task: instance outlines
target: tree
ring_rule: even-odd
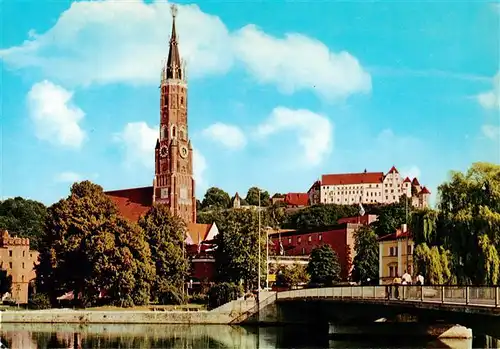
[[[359,207],[356,205],[347,205],[325,204],[319,204],[317,205],[313,205],[297,211],[289,216],[284,224],[286,228],[295,229],[305,229],[313,227],[322,227],[337,224],[339,219],[347,217],[352,217],[359,214]]]
[[[303,283],[307,283],[309,280],[309,276],[307,273],[307,269],[305,265],[299,264],[293,264],[289,266],[283,266],[278,270],[277,279],[277,283],[291,287],[295,287]]]
[[[429,248],[425,242],[416,247],[414,252],[417,271],[423,275],[427,283],[437,285],[441,285],[454,282],[450,267],[450,252],[441,247],[435,246]]]
[[[151,250],[152,260],[155,267],[155,280],[152,287],[152,299],[158,300],[164,303],[181,298],[185,279],[188,275],[189,269],[189,264],[184,252],[184,245],[186,227],[183,221],[177,216],[172,215],[170,211],[166,205],[154,205],[139,222],[140,227],[142,228],[146,236]]]
[[[104,290],[112,303],[127,306],[145,304],[149,301],[151,283],[154,277],[154,267],[151,262],[151,254],[142,229],[118,215],[116,207],[104,193],[101,187],[88,181],[73,184],[69,196],[53,205],[49,208],[45,234],[40,251],[40,263],[37,267],[37,292],[48,293],[53,303],[57,296],[69,290],[73,291],[75,296],[80,295],[83,305],[97,305],[100,292]]]
[[[247,289],[256,285],[258,270],[258,251],[259,245],[261,250],[261,275],[265,276],[265,264],[266,248],[265,234],[262,230],[259,238],[258,215],[258,210],[236,209],[231,210],[227,210],[222,214],[213,216],[215,222],[219,230],[215,243],[217,247],[215,251],[215,257],[218,281],[239,283],[241,279],[246,283]]]
[[[216,187],[212,187],[207,190],[204,196],[204,198],[201,204],[201,209],[224,209],[229,207],[231,199],[228,193],[221,189]]]
[[[307,271],[310,276],[311,283],[329,286],[334,285],[332,284],[341,280],[340,274],[341,268],[337,254],[328,244],[324,244],[312,250],[307,268]]]
[[[377,237],[372,228],[368,226],[363,226],[354,232],[354,247],[356,254],[353,261],[353,266],[352,277],[354,281],[360,281],[364,283],[369,279],[375,281],[379,275],[379,250]]]
[[[0,202],[0,229],[5,229],[21,237],[25,237],[30,239],[30,248],[36,250],[39,248],[39,241],[43,238],[45,220],[47,216],[47,208],[42,203],[32,200],[26,199],[19,197],[15,197]]]
[[[404,204],[404,198],[400,203],[395,203],[382,206],[378,209],[378,216],[377,221],[374,222],[373,225],[374,230],[377,236],[380,237],[394,232],[401,227],[401,225],[407,222],[405,217],[408,217],[408,221],[410,220],[411,210],[411,206],[408,201],[408,205]]]
[[[270,202],[270,196],[268,192],[260,189],[261,188],[255,187],[251,187],[248,191],[245,200],[248,205],[254,206],[258,206],[259,204],[259,192],[260,194],[260,206],[265,207],[269,206]]]

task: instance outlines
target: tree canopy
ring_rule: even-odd
[[[347,217],[352,217],[358,215],[359,207],[351,205],[321,204],[305,207],[304,209],[298,210],[288,216],[284,225],[286,228],[297,229],[305,229],[313,227],[319,227],[337,224],[339,219]]]
[[[230,207],[231,198],[228,193],[221,189],[216,187],[210,187],[206,192],[199,208],[203,210],[206,209],[224,209]]]
[[[341,268],[337,254],[328,244],[324,244],[312,250],[307,268],[307,271],[310,276],[311,283],[329,286],[341,280],[341,274],[340,276]]]
[[[355,256],[353,262],[353,267],[352,276],[353,280],[357,282],[360,281],[364,283],[369,279],[373,281],[377,280],[379,275],[379,248],[376,234],[370,226],[363,226],[355,231],[354,236],[355,244],[354,242]]]
[[[251,187],[248,191],[245,200],[248,205],[254,206],[258,206],[259,204],[259,192],[260,194],[260,206],[265,207],[270,205],[270,196],[269,192],[261,189],[257,187]]]
[[[184,244],[186,228],[185,223],[177,216],[172,215],[168,207],[164,205],[154,205],[139,222],[140,227],[143,229],[151,250],[152,259],[155,269],[155,279],[152,286],[152,299],[164,303],[178,303],[182,298],[184,283],[188,275],[189,269],[189,264],[184,249]]]
[[[109,198],[104,194],[101,187],[88,181],[72,184],[70,196],[49,207],[45,234],[40,251],[40,264],[37,268],[37,290],[50,294],[52,301],[63,292],[73,290],[75,296],[81,294],[81,299],[84,305],[94,305],[98,302],[100,291],[105,291],[112,303],[127,306],[145,304],[150,300],[150,284],[154,277],[154,267],[151,262],[151,251],[141,228],[118,215],[116,208]]]
[[[20,197],[16,197],[0,201],[0,229],[7,229],[11,234],[30,239],[30,248],[36,250],[39,248],[39,241],[43,238],[45,220],[47,216],[47,209],[44,204],[37,201],[26,199]]]
[[[378,237],[393,233],[395,230],[400,228],[403,223],[409,223],[412,211],[412,207],[408,198],[408,203],[405,202],[406,198],[405,196],[402,196],[400,202],[381,206],[377,208],[377,212],[378,218],[373,224],[373,226],[375,233]]]

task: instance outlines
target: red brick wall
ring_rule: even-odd
[[[320,232],[305,232],[297,234],[281,233],[281,239],[285,252],[285,256],[293,256],[310,255],[313,249],[327,243],[337,253],[341,267],[341,276],[343,280],[347,279],[350,273],[354,256],[354,246],[352,236],[354,229],[350,224],[344,224],[342,228],[331,230],[327,230]],[[279,237],[274,235],[270,238],[273,243],[273,248],[278,256],[280,252]]]
[[[208,281],[213,281],[215,276],[215,263],[212,261],[201,260],[199,261],[193,260],[192,263],[192,271],[191,276],[201,281],[207,280]]]

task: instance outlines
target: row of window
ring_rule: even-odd
[[[389,266],[389,273],[390,277],[395,277],[396,275],[401,276],[403,275],[398,275],[398,270],[397,266]],[[411,276],[412,272],[412,267],[410,264],[407,269],[407,271]]]
[[[398,254],[398,248],[397,246],[395,247],[390,247],[389,250],[389,256],[397,256]],[[408,245],[408,254],[412,255],[412,245]]]
[[[9,250],[9,257],[12,257],[13,255],[13,251],[11,250]],[[26,257],[26,251],[22,251],[22,257]],[[33,258],[33,254],[31,252],[30,254],[30,258]]]
[[[340,185],[338,186],[331,186],[331,189],[330,186],[325,186],[325,187],[328,191],[329,189],[336,190],[334,189],[339,190],[359,189],[363,189],[366,187],[364,186],[359,185],[349,186]],[[379,184],[375,184],[375,185],[373,188],[379,188]],[[372,188],[372,185],[371,183],[370,185],[369,183],[368,188]]]
[[[291,236],[284,241],[287,241],[287,244],[292,244],[293,240],[293,239]],[[307,237],[307,241],[310,242],[312,242],[312,235],[308,235]],[[299,243],[299,245],[302,241],[302,237],[300,236],[298,237],[297,238],[297,243]],[[318,241],[322,241],[322,233],[318,234]],[[279,239],[277,239],[276,242],[279,243]],[[284,240],[283,238],[282,242]]]

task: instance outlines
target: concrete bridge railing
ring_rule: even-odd
[[[399,298],[395,298],[395,286],[391,286],[392,294],[389,298],[389,290],[388,286],[345,286],[325,288],[302,289],[278,292],[276,296],[276,300],[296,299],[305,298],[325,298],[352,299],[409,301],[427,303],[440,303],[454,305],[494,307],[500,307],[500,287],[496,286],[491,287],[485,286],[402,286],[398,286]]]

